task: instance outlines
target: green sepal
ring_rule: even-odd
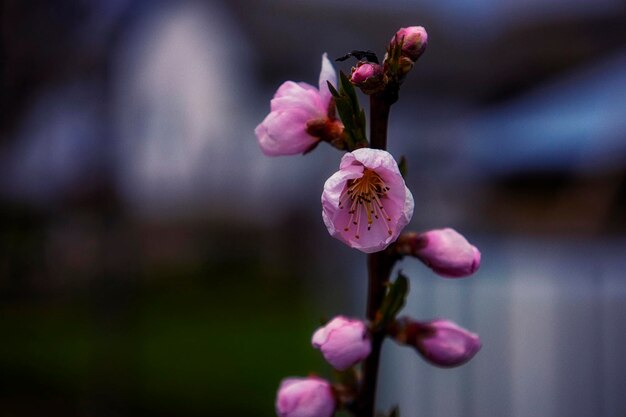
[[[357,373],[354,367],[351,367],[342,371],[334,370],[335,380],[342,385],[356,391],[359,382]]]
[[[403,178],[406,178],[407,172],[407,163],[405,155],[401,156],[398,166],[400,173]]]
[[[396,78],[399,68],[399,62],[402,56],[402,47],[404,42],[404,38],[398,41],[397,34],[394,41],[387,50],[387,55],[385,61],[386,68],[388,71],[388,76]]]
[[[337,99],[341,97],[340,94],[332,84],[330,81],[327,81],[327,83],[329,90],[335,99]]]
[[[399,407],[398,406],[394,406],[389,412],[390,413],[382,412],[378,412],[376,415],[376,417],[400,417]]]
[[[407,277],[400,272],[399,273],[395,281],[390,285],[381,307],[374,327],[378,330],[384,328],[395,319],[397,315],[405,305],[407,296],[409,291],[409,283]]]

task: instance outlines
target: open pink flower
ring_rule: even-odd
[[[318,88],[302,82],[298,83],[291,81],[284,82],[278,89],[271,101],[271,111],[254,130],[263,153],[269,156],[290,155],[306,152],[314,147],[320,140],[322,135],[331,136],[324,139],[330,140],[342,133],[344,127],[339,120],[334,119],[334,108],[331,104],[332,96],[327,85],[328,80],[334,85],[338,84],[336,73],[325,52],[322,58],[322,65]],[[329,119],[329,110],[333,117]]]
[[[344,370],[366,358],[371,353],[371,341],[369,335],[367,326],[363,321],[351,319],[342,316],[338,316],[322,327],[315,332],[312,338],[312,344],[315,348],[320,349],[325,359],[336,369],[340,371]]]
[[[306,378],[286,378],[282,381],[277,394],[276,403],[276,412],[279,417],[331,417],[334,412],[336,405],[332,390],[328,381],[317,377],[308,377]]]
[[[353,248],[369,253],[380,251],[396,240],[401,231],[411,219],[414,207],[413,196],[406,186],[396,162],[388,151],[362,148],[344,155],[341,161],[339,170],[326,181],[321,199],[323,220],[330,234]]]

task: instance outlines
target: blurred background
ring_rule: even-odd
[[[324,180],[337,169],[340,153],[324,145],[305,157],[265,158],[258,148],[253,130],[269,111],[269,101],[279,84],[288,79],[316,84],[323,51],[336,58],[353,49],[373,49],[382,57],[387,42],[399,27],[422,24],[429,32],[429,47],[405,83],[390,119],[390,152],[408,157],[408,184],[417,200],[412,230],[454,226],[483,251],[483,266],[472,279],[441,280],[416,261],[406,260],[400,266],[411,278],[412,292],[405,313],[424,319],[444,316],[482,335],[483,351],[462,369],[442,370],[424,365],[413,351],[386,343],[379,392],[381,409],[400,404],[403,417],[508,416],[626,416],[626,45],[626,3],[622,0],[497,0],[299,1],[5,0],[1,2],[0,179],[0,416],[273,416],[275,390],[283,376],[317,373],[330,377],[330,369],[308,343],[321,318],[341,314],[361,316],[365,305],[365,257],[329,237],[321,221],[319,198]],[[348,73],[351,62],[336,65]]]

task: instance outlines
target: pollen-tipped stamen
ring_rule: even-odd
[[[346,187],[340,197],[339,206],[341,209],[348,207],[347,202],[349,198],[351,202],[348,214],[350,214],[347,225],[343,228],[346,232],[350,230],[351,224],[355,226],[355,238],[359,239],[360,226],[362,213],[360,211],[365,210],[367,218],[367,231],[371,230],[374,219],[378,220],[382,217],[389,235],[393,234],[389,224],[391,220],[384,207],[381,200],[390,189],[376,172],[365,168],[361,177],[353,180],[349,180]]]

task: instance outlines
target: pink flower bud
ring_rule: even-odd
[[[334,85],[338,84],[335,71],[325,53],[322,59],[322,68],[319,80],[319,89],[305,83],[299,83],[288,81],[282,84],[275,94],[271,102],[271,111],[261,123],[256,127],[255,132],[262,152],[268,156],[289,155],[303,153],[313,148],[321,139],[308,128],[312,125],[319,126],[329,126],[329,131],[334,134],[341,134],[343,127],[338,120],[329,120],[329,109],[335,110],[331,105],[332,97],[327,85],[328,80]],[[327,131],[316,128],[316,132]],[[330,141],[335,138],[323,138]]]
[[[276,403],[276,412],[279,417],[331,417],[335,409],[335,400],[329,382],[323,379],[315,377],[308,377],[306,378],[287,378],[282,381],[277,394]]]
[[[323,327],[319,328],[314,334],[312,338],[312,343],[313,347],[320,349],[325,359],[336,369],[340,371],[344,370],[363,360],[370,354],[371,348],[371,342],[366,324],[359,320],[354,320],[339,316],[336,317]]]
[[[428,37],[426,30],[420,26],[411,26],[413,27],[401,28],[391,40],[391,46],[395,45],[396,38],[398,42],[403,41],[402,46],[402,54],[407,57],[409,57],[412,61],[416,61],[423,53],[427,45]]]
[[[383,90],[386,82],[386,78],[383,67],[379,64],[366,62],[359,62],[357,66],[352,68],[352,73],[350,79],[352,83],[361,88],[364,93],[369,94],[373,94]]]
[[[414,347],[428,362],[441,367],[454,367],[462,365],[474,357],[481,347],[479,336],[462,328],[451,321],[442,319],[425,322],[417,322],[405,317],[397,320],[390,332],[397,342]]]
[[[450,228],[445,228],[419,234],[415,233],[405,233],[398,240],[397,249],[400,254],[416,256],[436,273],[444,277],[455,278],[466,277],[477,271],[480,266],[481,258],[480,251],[466,240],[461,234]]]
[[[412,217],[414,206],[413,196],[406,186],[396,162],[390,154],[383,150],[362,148],[346,154],[342,158],[339,171],[332,175],[325,183],[321,199],[323,220],[330,234],[351,247],[366,253],[371,253],[383,250],[398,238],[399,234]]]

